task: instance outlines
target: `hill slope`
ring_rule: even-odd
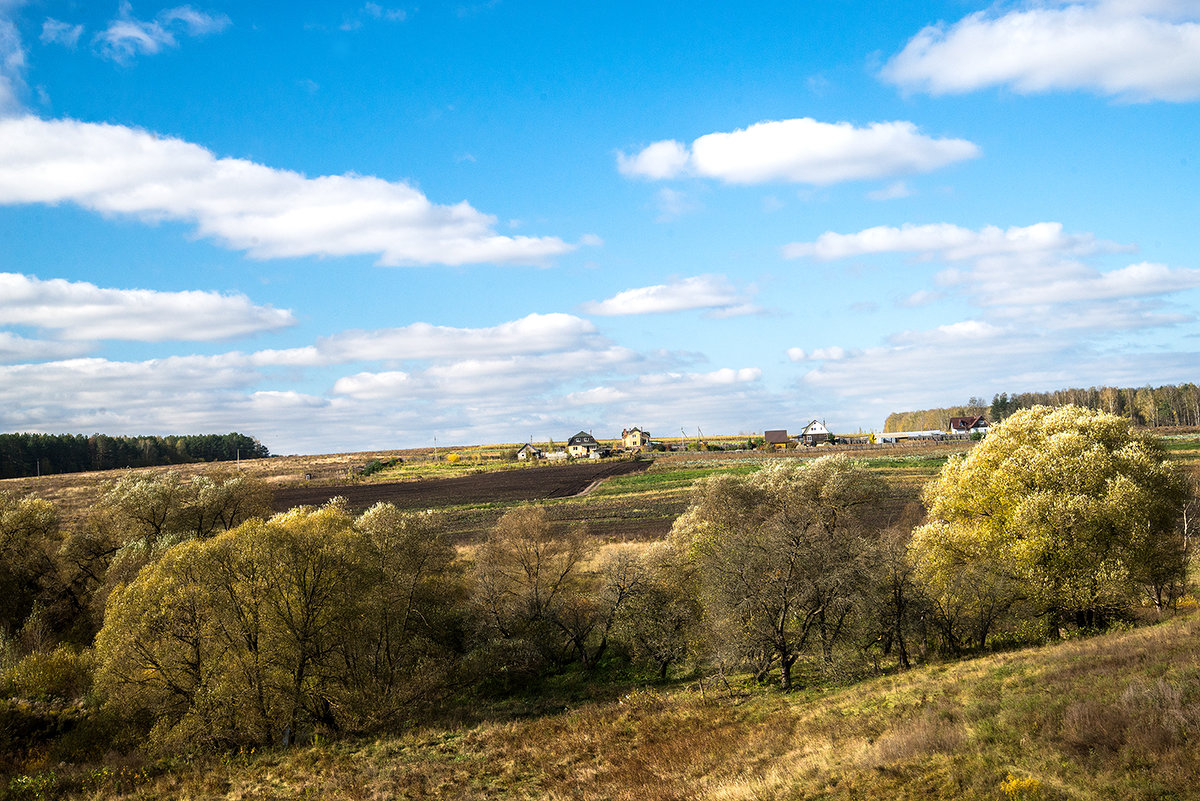
[[[366,798],[781,799],[785,798],[1196,799],[1200,761],[1200,618],[1195,615],[1144,629],[924,668],[827,692],[812,690],[786,696],[756,688],[717,691],[714,686],[635,691],[617,701],[591,703],[570,711],[533,718],[418,731],[395,738],[260,754],[242,754],[202,763],[178,764],[166,773],[135,784],[138,798]],[[118,797],[102,790],[90,797]]]

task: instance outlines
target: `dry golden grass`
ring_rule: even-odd
[[[1200,620],[1194,616],[1139,630],[997,655],[876,678],[845,689],[780,694],[754,686],[727,692],[692,685],[630,692],[617,701],[586,704],[570,711],[533,718],[420,729],[396,737],[178,763],[129,791],[91,790],[83,798],[200,799],[550,799],[668,801],[676,800],[967,798],[1123,799],[1196,798],[1200,766]]]

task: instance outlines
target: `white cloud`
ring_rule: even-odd
[[[4,4],[0,4],[0,117],[17,112],[22,107],[21,96],[26,90],[24,74],[26,64],[24,46],[18,29],[14,23],[4,15]]]
[[[903,121],[875,123],[860,128],[847,123],[825,123],[809,118],[759,122],[744,129],[702,135],[688,148],[674,140],[655,142],[632,156],[618,153],[618,167],[622,174],[659,180],[687,175],[711,178],[738,185],[778,181],[825,185],[846,181],[928,172],[981,154],[977,145],[963,139],[935,139],[920,133],[914,123]]]
[[[395,362],[558,352],[596,345],[602,341],[592,323],[576,316],[560,313],[534,314],[495,326],[476,328],[459,328],[416,323],[404,327],[366,331],[349,331],[316,340],[314,351],[322,363],[333,364],[355,361],[380,361]]]
[[[48,18],[44,21],[40,38],[41,43],[50,43],[59,44],[71,49],[75,49],[84,30],[84,26],[80,24],[71,24],[52,18]]]
[[[658,180],[676,177],[685,170],[689,159],[687,148],[681,143],[673,140],[666,140],[651,144],[632,156],[619,151],[617,155],[619,173],[627,176],[648,178]]]
[[[129,340],[155,342],[171,340],[204,341],[227,339],[291,326],[296,322],[290,311],[255,305],[245,296],[198,291],[170,292],[100,288],[87,282],[71,282],[60,279],[44,280],[15,273],[0,273],[0,325],[23,325],[60,331],[59,337],[74,340]]]
[[[125,127],[68,120],[50,121],[28,117],[0,120],[0,204],[72,202],[101,213],[131,215],[147,221],[172,220],[194,223],[199,234],[260,259],[312,256],[378,255],[380,264],[460,264],[490,262],[537,264],[576,248],[555,237],[506,237],[494,233],[495,219],[466,204],[436,205],[409,184],[353,174],[313,178],[239,159],[219,158],[198,145]]]
[[[913,194],[912,191],[904,181],[898,181],[880,189],[871,191],[867,193],[867,198],[874,201],[885,201],[910,197]]]
[[[1121,299],[1162,295],[1190,289],[1200,286],[1200,269],[1173,269],[1161,264],[1143,262],[1107,272],[1090,271],[1082,275],[1063,278],[1050,277],[1039,284],[1016,283],[999,288],[986,299],[990,305],[1047,305],[1087,301]]]
[[[458,329],[412,325],[383,338],[395,344],[407,338],[412,347],[404,352],[329,350],[331,340],[343,347],[373,339],[365,331],[326,339],[306,348],[121,362],[100,358],[68,358],[34,364],[0,365],[0,430],[154,433],[240,430],[258,437],[277,453],[400,447],[429,441],[435,433],[442,443],[523,441],[529,436],[565,438],[582,427],[615,435],[623,425],[685,421],[722,431],[755,430],[754,416],[764,403],[775,409],[781,401],[765,389],[759,368],[717,369],[707,372],[674,372],[683,358],[662,353],[648,357],[597,336],[589,323],[566,315],[534,315],[487,329]],[[297,367],[317,370],[305,381],[328,379],[325,393],[296,390]],[[383,362],[382,370],[349,370],[340,375],[329,368],[341,360]],[[40,345],[0,335],[0,350],[34,348]],[[408,361],[403,369],[386,365],[390,361]]]
[[[673,281],[669,284],[656,285],[626,290],[602,301],[590,301],[580,306],[585,313],[608,316],[667,313],[687,310],[704,309],[710,310],[714,316],[724,317],[754,313],[760,310],[743,294],[738,292],[725,277],[714,275],[701,275]]]
[[[187,5],[163,10],[151,20],[140,20],[133,16],[131,4],[126,0],[122,1],[117,19],[110,21],[106,29],[96,34],[93,41],[97,51],[101,56],[119,63],[127,63],[140,55],[154,55],[166,48],[178,47],[178,36],[200,36],[220,32],[232,23],[226,14],[202,12]]]
[[[832,346],[808,350],[797,347],[789,348],[786,353],[792,362],[808,361],[825,361],[845,359],[850,352],[839,346]]]
[[[987,226],[977,231],[946,223],[920,225],[906,224],[900,227],[878,226],[850,234],[827,232],[820,235],[815,241],[790,243],[782,248],[784,258],[808,257],[826,261],[883,253],[909,253],[955,261],[1023,254],[1087,255],[1099,252],[1111,252],[1132,249],[1115,243],[1098,240],[1091,234],[1065,234],[1060,222],[1043,222],[1024,227],[1001,228],[994,226]]]
[[[687,193],[668,187],[662,187],[656,194],[656,200],[659,211],[657,222],[668,222],[676,219],[699,208],[700,204],[693,200]]]
[[[986,87],[1004,85],[1023,93],[1081,89],[1108,96],[1137,101],[1188,101],[1200,98],[1200,16],[1195,2],[1049,2],[1014,11],[974,13],[948,27],[944,23],[922,29],[882,70],[882,78],[903,88],[937,95],[966,92]]]
[[[76,342],[69,343],[29,339],[10,332],[0,331],[0,364],[61,359],[82,355],[87,349],[86,345]]]

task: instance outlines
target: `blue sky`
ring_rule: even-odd
[[[825,419],[835,431],[879,429],[888,412],[962,403],[972,396],[1073,386],[1162,384],[1197,380],[1200,297],[1200,2],[1177,0],[999,3],[964,2],[689,4],[215,2],[195,4],[0,0],[0,430],[127,434],[244,431],[281,454],[568,437],[580,428],[608,437],[636,424],[657,435],[760,432]]]

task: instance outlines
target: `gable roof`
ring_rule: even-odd
[[[599,444],[592,435],[584,431],[580,431],[568,440],[568,446],[577,445],[594,445],[598,446]]]
[[[788,441],[788,435],[786,430],[766,430],[764,433],[764,441],[768,444],[786,444]]]
[[[982,416],[960,416],[960,417],[950,417],[950,431],[958,431],[969,430],[980,426],[987,427],[988,425]]]

